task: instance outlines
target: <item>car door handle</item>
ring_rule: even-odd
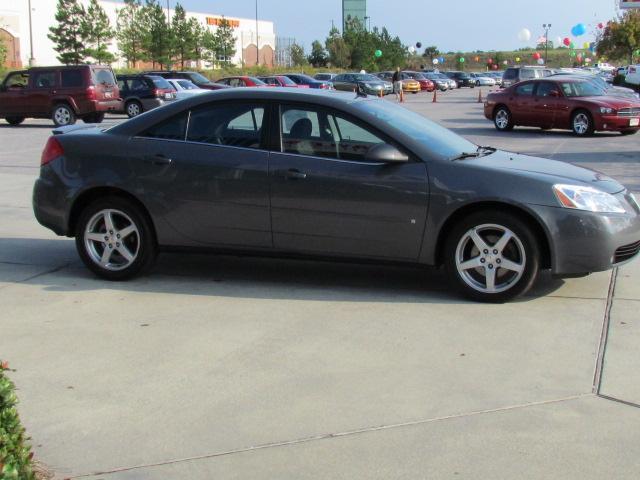
[[[172,163],[172,159],[165,156],[161,154],[156,154],[158,155],[153,155],[146,157],[145,161],[146,163],[150,163],[154,165],[168,165]]]
[[[284,175],[285,179],[306,179],[307,175],[308,174],[298,171],[300,170],[294,169],[290,169],[283,173],[285,174]]]

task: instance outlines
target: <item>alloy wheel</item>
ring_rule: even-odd
[[[71,114],[68,108],[64,106],[60,106],[55,109],[54,118],[57,124],[62,126],[63,125],[68,125],[71,121]]]
[[[496,116],[495,120],[496,124],[500,129],[504,129],[508,127],[509,121],[509,115],[507,111],[503,109],[500,109],[496,114]]]
[[[460,278],[469,286],[478,292],[492,294],[505,292],[518,283],[525,271],[527,260],[523,243],[513,231],[503,226],[496,224],[484,224],[469,229],[459,240],[455,254],[455,265]]]
[[[580,135],[585,135],[588,131],[590,127],[590,120],[586,113],[579,113],[575,115],[573,124],[575,132]]]
[[[135,103],[130,103],[127,107],[127,112],[130,117],[134,117],[140,114],[141,110],[139,104]]]
[[[113,209],[103,209],[94,214],[89,221],[84,232],[84,243],[86,251],[92,261],[102,268],[111,271],[118,271],[128,268],[136,259],[140,249],[140,234],[137,226],[129,216],[121,211]]]

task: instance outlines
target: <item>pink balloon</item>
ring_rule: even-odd
[[[571,42],[571,39],[567,37],[565,37],[563,41],[564,45],[566,46],[570,46]]]

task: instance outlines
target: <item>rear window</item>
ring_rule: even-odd
[[[169,82],[165,79],[160,77],[153,77],[151,78],[153,82],[153,83],[156,88],[161,89],[173,90],[173,88]]]
[[[514,69],[507,69],[504,74],[503,77],[503,78],[508,80],[517,78],[516,77],[516,70]]]
[[[246,77],[250,80],[256,85],[266,85],[266,83],[259,79],[255,77]]]
[[[71,69],[67,70],[61,70],[61,87],[81,87],[83,84],[83,75],[81,69]]]
[[[94,82],[98,84],[115,85],[116,82],[111,69],[106,68],[102,68],[98,69],[94,68],[93,71]]]
[[[210,80],[201,74],[196,72],[195,72],[188,74],[191,79],[191,80],[196,82],[206,84],[206,83],[210,83]]]

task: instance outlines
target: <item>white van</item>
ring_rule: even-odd
[[[635,65],[629,65],[626,73],[625,82],[634,86],[640,86],[640,64]]]
[[[613,66],[608,63],[597,63],[592,66],[602,71],[612,72],[616,70],[616,67]]]

